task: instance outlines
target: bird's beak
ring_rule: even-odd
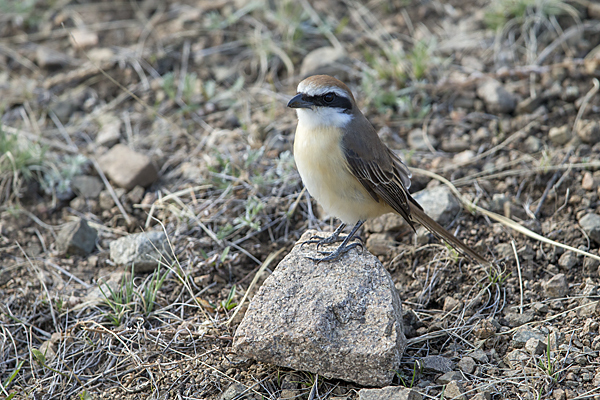
[[[312,108],[313,104],[310,102],[302,99],[302,94],[298,94],[295,96],[288,102],[287,107],[294,108]]]

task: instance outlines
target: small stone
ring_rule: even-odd
[[[421,359],[421,363],[423,370],[430,372],[440,373],[444,373],[449,372],[453,370],[453,363],[448,359],[442,356],[427,356]]]
[[[530,153],[536,153],[540,151],[543,145],[541,140],[538,138],[534,136],[529,136],[525,139],[524,143],[525,149]]]
[[[250,389],[244,385],[240,383],[234,382],[229,386],[225,392],[223,392],[220,398],[222,400],[231,400],[241,398],[241,394],[242,395],[247,392],[250,392]]]
[[[84,256],[90,253],[95,247],[97,235],[97,230],[89,226],[86,221],[82,219],[79,219],[75,221],[67,223],[61,230],[58,235],[56,243],[57,250],[63,254],[78,255]]]
[[[445,373],[436,379],[437,383],[442,385],[447,384],[452,381],[458,381],[463,380],[463,377],[461,373],[457,371],[450,371]]]
[[[366,247],[368,251],[377,256],[380,255],[384,255],[389,253],[391,248],[397,245],[390,235],[386,233],[374,233],[368,236],[366,243]]]
[[[461,304],[462,303],[458,300],[457,300],[450,296],[446,296],[445,301],[444,299],[443,311],[445,312],[449,312],[458,310]]]
[[[513,336],[511,344],[516,348],[523,348],[529,339],[536,338],[541,341],[546,341],[546,335],[538,330],[536,329],[530,329],[526,327],[518,329]]]
[[[511,369],[520,370],[530,357],[527,353],[520,349],[515,349],[514,351],[508,352],[504,358],[505,363],[509,365]]]
[[[472,357],[466,356],[461,359],[457,364],[458,368],[466,374],[471,374],[475,371],[476,365],[475,361]]]
[[[430,149],[425,140],[422,129],[418,128],[409,132],[407,140],[410,149],[417,151],[429,151]],[[426,135],[430,143],[433,148],[436,148],[438,142],[436,138],[431,135]]]
[[[155,271],[161,261],[169,264],[171,259],[170,254],[170,249],[166,234],[162,231],[151,231],[129,235],[113,241],[110,244],[110,259],[117,265],[125,266],[128,271],[133,263],[136,273]]]
[[[472,400],[492,400],[492,396],[491,393],[487,392],[486,392],[477,393],[477,394],[470,399]]]
[[[379,389],[363,389],[359,390],[358,395],[358,400],[422,400],[422,395],[412,389],[404,387],[398,386],[390,386]]]
[[[93,199],[97,198],[104,187],[104,185],[98,177],[92,176],[82,175],[73,177],[71,181],[71,187],[75,193],[79,196],[89,199]]]
[[[534,311],[540,314],[546,314],[549,310],[549,308],[547,304],[543,303],[534,303],[533,306]]]
[[[474,151],[470,150],[465,150],[461,152],[454,155],[453,160],[454,163],[460,165],[465,164],[469,162],[474,158],[476,154]]]
[[[392,383],[406,343],[403,325],[401,302],[390,275],[376,257],[365,251],[352,250],[345,254],[340,262],[317,263],[306,258],[319,256],[314,245],[303,246],[296,244],[292,251],[282,260],[272,274],[268,277],[252,300],[234,336],[233,349],[238,355],[289,368],[317,373],[326,377],[347,380],[367,386],[380,386]],[[317,232],[308,230],[297,243],[303,242]]]
[[[103,114],[102,116],[98,117],[97,122],[101,126],[96,136],[95,141],[96,145],[102,146],[111,147],[115,145],[119,142],[121,135],[121,131],[122,121],[117,117],[111,114]]]
[[[422,206],[426,214],[441,225],[445,225],[452,222],[461,209],[460,204],[449,189],[444,185],[442,185],[425,189],[413,194],[413,198]]]
[[[62,67],[68,63],[68,57],[59,51],[42,46],[38,46],[36,50],[36,59],[38,64],[41,68],[50,69],[56,69]]]
[[[600,215],[591,213],[587,214],[579,220],[579,223],[582,228],[591,239],[600,244]]]
[[[549,133],[549,138],[552,143],[557,146],[563,145],[570,141],[572,137],[570,128],[568,125],[564,125],[560,127],[554,127],[550,128]]]
[[[552,395],[554,400],[565,400],[567,399],[566,394],[564,390],[559,388],[555,388],[553,391]]]
[[[567,251],[561,255],[558,262],[559,266],[563,268],[563,269],[570,270],[571,269],[578,264],[579,260],[576,254],[570,251]]]
[[[582,188],[586,190],[595,190],[595,182],[592,173],[588,171],[586,171],[582,179]]]
[[[122,144],[117,144],[102,156],[98,161],[103,172],[119,186],[128,190],[138,185],[145,187],[154,182],[158,177],[157,172],[149,157],[140,153],[134,151]]]
[[[529,354],[534,355],[541,355],[546,349],[546,343],[544,343],[541,339],[531,337],[525,344],[525,349]]]
[[[561,273],[556,275],[549,280],[543,284],[545,291],[546,296],[550,298],[561,298],[566,296],[569,290],[568,283],[564,274]]]
[[[486,339],[492,336],[496,333],[497,329],[491,321],[487,319],[484,319],[479,321],[473,331],[475,336],[480,339]]]
[[[301,392],[297,390],[289,389],[283,389],[280,394],[278,400],[293,400],[297,399],[301,397]]]
[[[597,121],[580,120],[576,126],[576,132],[582,142],[592,145],[600,142],[600,123]]]
[[[86,48],[96,46],[98,43],[98,35],[94,32],[84,29],[71,29],[70,32],[69,39],[72,45],[76,48]]]
[[[446,386],[444,392],[444,398],[459,400],[466,400],[466,397],[464,393],[464,389],[460,383],[456,381],[450,381]]]
[[[481,349],[476,349],[469,353],[469,356],[473,358],[476,361],[480,363],[484,364],[489,362],[489,358],[487,354]]]
[[[514,94],[507,91],[501,83],[493,79],[488,79],[481,84],[477,89],[477,94],[485,103],[487,111],[491,113],[510,113],[514,111],[516,107],[516,99]]]
[[[505,316],[508,321],[510,327],[517,327],[523,325],[532,321],[534,316],[532,311],[525,311],[522,313],[509,313]]]

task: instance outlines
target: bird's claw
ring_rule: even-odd
[[[326,256],[324,257],[306,257],[315,262],[319,263],[325,261],[331,261],[339,259],[342,255],[346,253],[350,250],[357,247],[361,247],[361,253],[364,249],[364,245],[360,242],[353,242],[355,243],[348,244],[344,246],[339,246],[336,250],[332,251],[323,251],[317,250],[321,254]]]

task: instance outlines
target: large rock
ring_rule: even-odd
[[[305,370],[331,378],[343,379],[367,386],[382,386],[391,383],[397,369],[406,344],[402,319],[401,302],[391,277],[376,257],[366,251],[352,250],[336,261],[317,263],[310,260],[305,256],[319,257],[315,245],[300,246],[301,242],[309,239],[316,231],[307,231],[293,249],[280,263],[271,276],[267,278],[253,299],[234,337],[233,347],[237,354],[264,362],[298,370]]]
[[[97,230],[89,226],[86,221],[82,219],[67,223],[63,228],[62,228],[57,237],[56,246],[59,251],[64,254],[77,255],[85,256],[93,250],[95,246],[97,235]]]
[[[143,154],[134,151],[122,144],[118,144],[114,146],[98,160],[100,166],[104,173],[117,185],[128,190],[138,185],[144,187],[146,187],[155,181],[158,177],[156,169],[151,162],[150,158]]]
[[[168,241],[164,231],[150,231],[129,235],[113,241],[110,244],[110,259],[116,264],[130,267],[133,264],[136,273],[152,271],[158,267],[160,261],[170,263],[170,254]]]

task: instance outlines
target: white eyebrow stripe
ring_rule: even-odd
[[[327,93],[332,92],[341,97],[349,98],[349,94],[344,90],[336,86],[318,86],[311,83],[305,83],[304,81],[299,83],[297,90],[298,93],[302,93],[312,97],[317,96],[323,95]]]

